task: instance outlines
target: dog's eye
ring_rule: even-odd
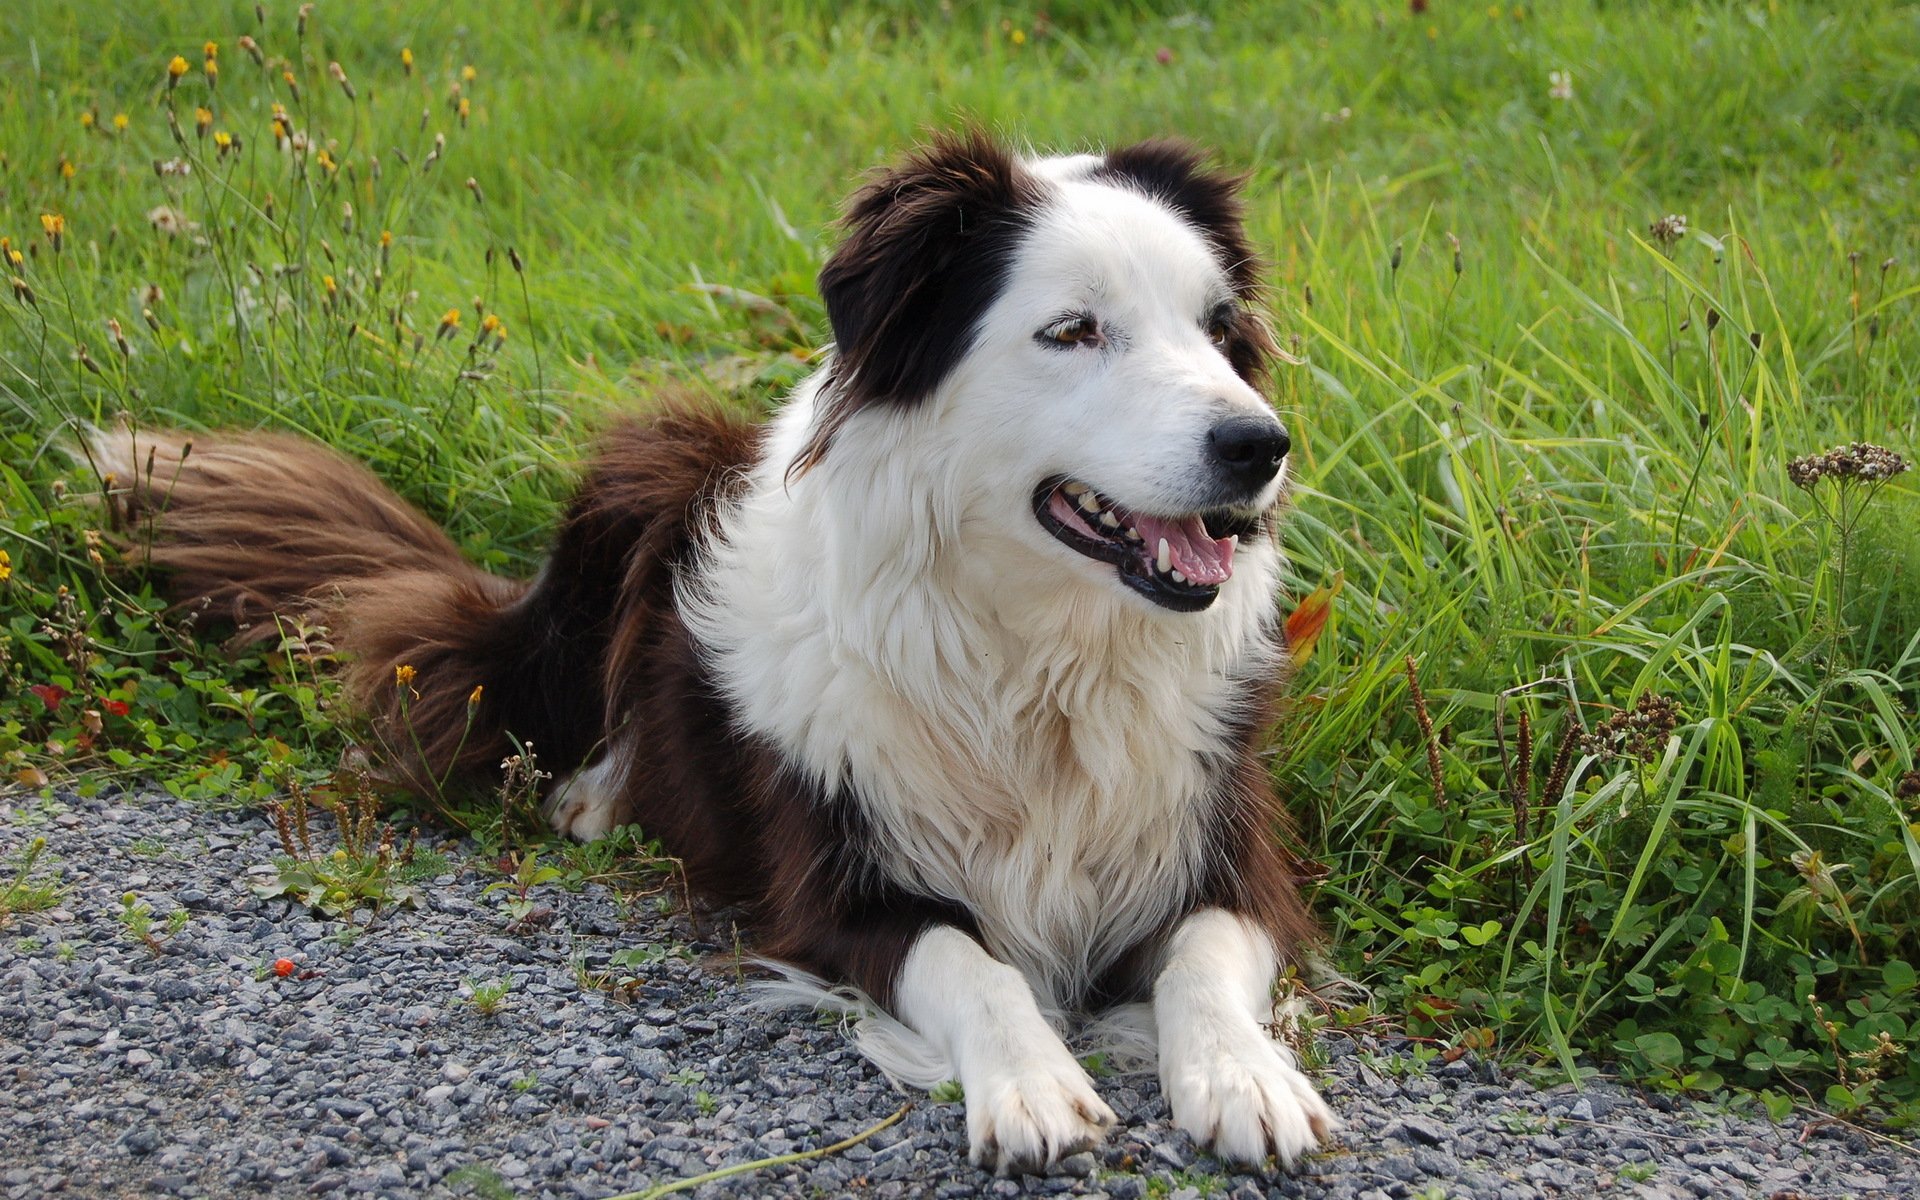
[[[1207,320],[1206,330],[1210,343],[1217,348],[1225,348],[1232,334],[1233,326],[1231,315],[1223,311],[1215,314]]]
[[[1097,346],[1101,340],[1098,322],[1090,316],[1078,315],[1058,320],[1041,330],[1035,337],[1044,344],[1062,347],[1081,346]]]

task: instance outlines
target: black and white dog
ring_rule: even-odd
[[[105,437],[92,447],[124,481],[115,511],[155,522],[150,554],[182,602],[264,638],[280,616],[321,614],[349,655],[348,690],[413,781],[488,774],[518,740],[561,778],[548,798],[555,827],[582,839],[634,822],[666,844],[706,900],[743,909],[758,953],[809,978],[856,989],[886,1013],[865,1046],[897,1080],[962,1082],[974,1160],[1003,1169],[1038,1168],[1095,1142],[1115,1119],[1055,1028],[1063,1013],[1142,1005],[1175,1121],[1230,1159],[1290,1162],[1326,1137],[1335,1118],[1266,1028],[1277,968],[1313,939],[1258,751],[1284,656],[1274,608],[1281,564],[1273,527],[1285,487],[1288,434],[1256,387],[1274,347],[1252,303],[1258,265],[1241,224],[1238,184],[1179,143],[1149,142],[1102,154],[1028,159],[973,133],[940,138],[859,189],[820,283],[836,342],[832,355],[765,427],[683,402],[608,432],[538,577],[509,582],[469,566],[441,532],[358,466],[316,444],[273,435]]]

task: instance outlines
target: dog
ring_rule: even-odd
[[[545,798],[556,830],[586,840],[632,822],[665,845],[705,902],[738,908],[758,954],[822,988],[847,987],[886,1015],[863,1047],[898,1082],[960,1081],[973,1161],[1001,1171],[1039,1170],[1098,1143],[1116,1119],[1056,1028],[1064,1014],[1138,1005],[1174,1121],[1230,1161],[1291,1164],[1326,1138],[1337,1120],[1268,1029],[1276,974],[1316,941],[1260,752],[1285,659],[1276,606],[1289,433],[1258,389],[1276,347],[1255,305],[1260,266],[1242,222],[1241,180],[1174,140],[1057,157],[1022,156],[977,130],[941,135],[859,187],[819,279],[833,350],[764,426],[698,403],[670,403],[607,432],[535,578],[508,581],[469,565],[445,534],[359,465],[318,444],[275,434],[112,434],[90,448],[113,471],[173,600],[261,640],[288,618],[324,620],[346,654],[345,691],[415,787],[486,777],[521,744],[558,777]]]

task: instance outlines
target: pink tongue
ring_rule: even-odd
[[[1165,539],[1173,568],[1179,570],[1189,582],[1201,585],[1219,585],[1231,576],[1235,544],[1229,539],[1214,539],[1209,536],[1200,517],[1191,516],[1175,520],[1137,515],[1131,518],[1132,525],[1141,534],[1148,558],[1156,559],[1161,539]]]

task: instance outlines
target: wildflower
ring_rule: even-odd
[[[110,334],[115,344],[116,350],[124,357],[131,356],[131,347],[125,338],[123,330],[117,318],[109,318],[106,323]]]
[[[402,664],[395,667],[394,674],[396,686],[401,687],[407,687],[411,685],[416,675],[416,670],[412,665]]]
[[[65,225],[65,217],[59,214],[43,213],[40,217],[41,226],[45,235],[56,253],[62,248]]]
[[[10,285],[16,300],[37,308],[37,298],[31,286],[27,284],[25,280],[16,275],[11,277]]]
[[[178,238],[192,223],[173,205],[162,204],[146,211],[146,222],[170,238]]]
[[[390,230],[383,229],[379,238],[379,244],[383,250],[391,247],[393,240],[393,236]]]
[[[350,101],[356,98],[355,90],[339,62],[335,61],[329,63],[328,70],[330,75]]]
[[[203,54],[206,59],[213,59],[217,58],[218,50],[218,43],[214,41],[210,40],[203,44]]]
[[[469,99],[463,96],[459,100],[457,106],[457,114],[462,127],[466,127],[471,110],[471,104]]]
[[[492,334],[500,331],[503,327],[503,321],[495,314],[489,313],[481,321],[481,329],[483,333]]]
[[[203,71],[210,87],[217,87],[218,77],[218,65],[216,60],[208,57],[203,63]]]
[[[300,97],[298,83],[296,78],[291,70],[282,70],[282,80],[288,88],[293,99],[298,102]]]
[[[1640,696],[1633,709],[1620,711],[1600,722],[1584,739],[1584,750],[1605,759],[1622,755],[1649,763],[1656,757],[1679,722],[1679,709],[1671,698],[1647,691]]]
[[[467,703],[470,706],[478,705],[481,701],[484,690],[484,685],[475,685],[469,695]],[[4,552],[0,550],[0,557],[4,557]]]
[[[484,196],[480,187],[476,179],[470,176],[465,181],[465,186],[475,198],[476,202],[484,205]]]
[[[470,64],[463,67],[459,76],[463,82],[473,82],[477,77],[477,69]]]
[[[271,121],[271,130],[277,142],[284,145],[290,138],[290,128],[284,116],[275,115]]]
[[[172,90],[189,69],[189,65],[184,56],[176,55],[168,63],[168,89]]]
[[[11,239],[6,237],[0,237],[0,260],[4,260],[6,265],[17,266],[23,264],[24,256],[21,251],[11,245]]]
[[[255,40],[251,36],[242,35],[238,40],[238,44],[255,62],[257,66],[264,66],[265,62],[264,54]]]
[[[1549,94],[1550,98],[1563,101],[1569,101],[1572,97],[1571,71],[1559,70],[1551,71],[1549,76],[1550,84]]]
[[[1650,239],[1659,244],[1663,250],[1670,252],[1673,246],[1685,238],[1687,231],[1687,218],[1680,214],[1670,214],[1652,223],[1649,227]]]
[[[55,711],[63,700],[70,694],[67,689],[55,684],[38,684],[29,686],[27,690],[41,701],[48,712]]]
[[[125,113],[116,113],[113,117],[111,122],[116,133],[123,132],[128,128],[130,121],[129,116]]]
[[[223,155],[237,148],[236,139],[227,130],[214,131],[213,139],[219,153]]]
[[[58,166],[58,173],[63,180],[71,180],[77,173],[77,167],[64,153],[60,158]]]
[[[413,73],[414,57],[410,47],[403,47],[400,53],[400,57],[403,68],[405,74],[410,77]]]
[[[1015,28],[1010,34],[1010,39],[1015,46],[1023,45],[1027,39],[1026,32],[1022,29]]]
[[[195,122],[196,134],[204,139],[210,131],[213,119],[212,111],[205,107],[195,107]]]
[[[296,35],[304,39],[308,21],[314,8],[314,3],[304,3],[297,9]]]
[[[1905,472],[1910,464],[1900,455],[1884,447],[1870,443],[1856,442],[1847,446],[1831,449],[1821,454],[1805,456],[1791,460],[1787,468],[1789,480],[1794,486],[1810,491],[1822,479],[1832,478],[1839,483],[1861,480],[1873,483],[1883,482]]]
[[[0,583],[5,582],[11,578],[13,571],[10,554],[5,549],[0,549]],[[474,699],[477,700],[479,689],[475,688]]]
[[[435,340],[442,340],[452,335],[459,327],[461,316],[458,308],[449,308],[440,320]]]
[[[126,701],[114,699],[102,700],[101,707],[108,713],[116,716],[125,717],[130,714],[130,706]]]
[[[316,160],[321,167],[329,173],[333,173],[338,169],[338,165],[327,149],[323,147],[317,153]]]
[[[82,111],[80,122],[83,128],[90,130],[94,129],[97,123],[97,116],[92,110]]]
[[[296,964],[292,960],[283,957],[276,960],[273,964],[273,970],[276,976],[283,978],[290,976],[296,968]]]
[[[1163,66],[1168,65],[1174,60],[1174,54],[1171,48],[1164,46],[1160,46],[1155,52],[1155,59],[1156,63]]]
[[[337,296],[337,284],[335,278],[331,275],[323,275],[322,280],[323,288],[329,297]]]

